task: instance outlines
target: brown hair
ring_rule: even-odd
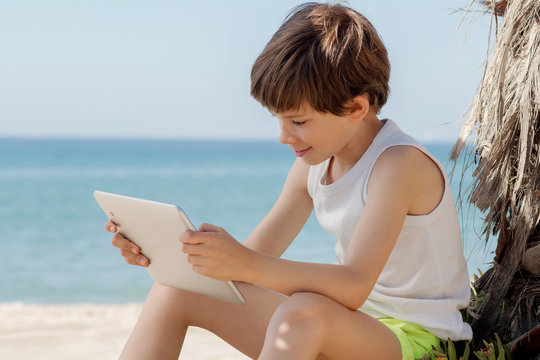
[[[389,89],[390,66],[386,49],[372,24],[361,14],[347,7],[337,4],[305,3],[295,8],[288,16],[254,63],[251,74],[251,95],[264,106],[274,113],[297,109],[305,103],[317,111],[343,115],[348,112],[347,102],[359,95],[368,93],[370,105],[378,112],[387,101]]]

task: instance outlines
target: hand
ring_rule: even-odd
[[[238,242],[222,228],[207,224],[202,224],[197,232],[193,231],[187,231],[179,237],[182,244],[182,251],[188,255],[188,262],[191,263],[194,271],[202,275],[216,279],[225,281],[234,280],[243,280],[242,277],[249,272],[249,267],[248,263],[254,253],[252,250],[244,246]]]
[[[108,220],[105,226],[105,229],[110,232],[115,233],[114,237],[112,239],[112,245],[120,249],[120,252],[126,262],[130,264],[135,265],[146,267],[150,264],[149,260],[140,252],[142,250],[137,245],[127,239],[119,233],[117,233],[118,229],[117,225],[110,220]]]

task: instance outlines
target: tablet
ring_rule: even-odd
[[[187,255],[182,252],[179,237],[185,230],[196,230],[180,207],[174,205],[99,191],[94,191],[94,197],[109,219],[118,225],[118,232],[140,247],[142,252],[150,261],[150,265],[146,268],[154,280],[161,284],[209,296],[213,298],[244,305],[245,300],[232,281],[227,282],[213,279],[199,274],[192,270],[192,266],[187,260]]]

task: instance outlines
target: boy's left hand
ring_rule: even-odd
[[[253,251],[238,242],[222,228],[206,223],[200,226],[197,232],[193,231],[187,231],[179,237],[182,244],[182,251],[188,255],[188,262],[192,264],[193,270],[202,275],[223,281],[236,280],[241,280],[242,274],[246,274],[248,267],[248,261],[253,254]]]

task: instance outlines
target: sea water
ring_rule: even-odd
[[[0,139],[0,302],[20,301],[33,303],[114,302],[143,301],[152,283],[151,278],[143,268],[127,265],[111,242],[112,235],[104,230],[106,217],[93,198],[93,190],[100,190],[176,204],[183,208],[196,226],[204,222],[222,226],[239,241],[245,239],[270,209],[280,192],[288,171],[295,158],[288,148],[275,142],[160,140],[22,139]],[[334,262],[334,237],[322,230],[313,215],[283,257],[294,260],[328,263]],[[460,215],[463,243],[471,277],[479,269],[485,270],[492,258],[491,246],[485,246],[479,236],[482,215],[471,210],[465,203]],[[462,167],[459,163],[451,184],[454,198],[459,203],[459,187],[465,188],[473,181],[469,170],[461,179]],[[451,165],[448,160],[449,144],[427,144],[427,148],[451,171]]]

